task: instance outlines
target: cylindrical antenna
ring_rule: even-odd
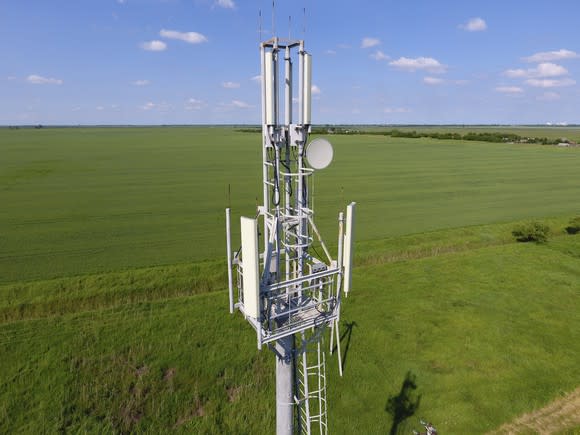
[[[304,54],[304,75],[303,84],[304,88],[303,90],[304,98],[303,105],[304,103],[303,114],[303,124],[311,124],[311,100],[312,78],[312,71],[311,54]]]
[[[274,64],[275,60],[273,51],[267,51],[265,54],[265,65],[262,79],[265,84],[265,124],[270,125],[275,125],[275,107],[276,103],[275,94],[275,88],[276,84],[275,77],[276,72]]]
[[[304,94],[303,90],[304,86],[303,84],[304,80],[304,41],[300,41],[299,60],[299,87],[298,85],[299,110],[298,114],[299,118],[299,123],[302,124],[304,123],[303,112],[303,108]]]
[[[287,46],[285,50],[285,81],[284,85],[285,89],[285,125],[290,125],[292,122],[292,63],[290,55],[290,48]]]
[[[305,39],[306,29],[306,7],[304,7],[303,10],[303,39]]]
[[[291,40],[291,23],[292,25],[291,19],[291,15],[289,15],[289,28],[288,39]]]

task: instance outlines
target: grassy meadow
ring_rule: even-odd
[[[256,203],[261,202],[261,156],[259,135],[239,132],[228,128],[97,128],[0,130],[3,157],[0,163],[0,222],[1,233],[0,282],[53,278],[134,268],[211,260],[224,255],[224,209],[230,204],[235,215],[254,215]],[[314,204],[319,225],[328,242],[334,242],[337,212],[353,199],[359,204],[357,238],[364,240],[418,233],[440,229],[578,213],[580,206],[575,200],[580,193],[577,176],[580,160],[579,150],[529,145],[512,145],[424,139],[396,139],[379,136],[337,136],[332,138],[336,158],[330,167],[314,176]]]
[[[230,204],[235,216],[252,214],[261,192],[259,135],[222,128],[148,128],[0,129],[0,355],[0,433],[272,433],[275,417],[273,355],[266,349],[257,352],[253,331],[240,316],[228,316],[226,294],[224,208]],[[352,200],[357,201],[357,250],[353,292],[344,305],[341,328],[345,375],[340,379],[335,356],[329,357],[329,424],[331,433],[410,433],[422,417],[430,420],[445,434],[485,433],[580,386],[580,235],[567,235],[564,230],[570,218],[580,214],[580,150],[533,145],[515,145],[358,135],[332,137],[336,158],[329,168],[315,175],[314,197],[317,221],[327,241],[334,246],[337,212]],[[516,223],[536,218],[550,225],[554,234],[545,245],[515,243],[511,233]],[[392,403],[417,405],[411,416],[396,417]]]

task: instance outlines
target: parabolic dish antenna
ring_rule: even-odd
[[[332,161],[333,157],[333,148],[331,144],[328,140],[321,138],[317,138],[308,144],[306,148],[306,158],[308,163],[311,168],[316,169],[323,169],[327,167]]]

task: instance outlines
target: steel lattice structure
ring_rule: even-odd
[[[328,142],[320,139],[308,143],[311,126],[311,82],[312,66],[311,55],[304,50],[304,41],[273,38],[260,44],[262,80],[262,151],[263,205],[259,206],[255,218],[241,217],[241,248],[236,253],[231,250],[230,225],[230,209],[226,210],[227,251],[230,300],[230,313],[238,308],[256,331],[258,348],[268,345],[276,355],[277,434],[307,433],[327,433],[327,417],[325,352],[323,346],[323,334],[331,327],[331,348],[335,335],[340,357],[340,343],[338,329],[342,294],[348,294],[351,282],[352,254],[355,203],[348,204],[346,214],[339,213],[337,253],[334,260],[315,225],[312,196],[313,172],[328,165],[332,159],[332,148]],[[293,93],[298,88],[298,120],[293,119]],[[298,86],[294,85],[294,65],[298,62]],[[284,73],[283,83],[279,79],[282,64]],[[319,247],[325,255],[318,255],[315,247]]]

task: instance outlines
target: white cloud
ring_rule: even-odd
[[[320,95],[322,92],[320,88],[316,85],[314,83],[311,87],[311,91],[312,95]]]
[[[164,38],[180,40],[192,44],[198,44],[203,43],[208,41],[205,35],[195,32],[178,32],[180,31],[162,29],[160,32],[160,36]]]
[[[538,100],[543,101],[552,101],[559,100],[561,95],[555,92],[546,92],[540,96],[537,97]]]
[[[560,87],[571,86],[577,83],[575,80],[568,78],[561,79],[529,79],[524,82],[530,86],[537,87],[545,88]]]
[[[565,49],[558,50],[545,52],[540,52],[536,53],[531,56],[522,58],[526,61],[534,63],[541,62],[548,62],[558,60],[578,58],[580,55],[573,51]]]
[[[156,104],[152,102],[148,102],[144,105],[139,107],[143,110],[150,110],[156,107]]]
[[[199,110],[205,105],[204,101],[197,99],[193,98],[189,98],[186,102],[185,105],[185,109],[188,110]]]
[[[545,63],[541,63],[534,68],[525,69],[512,69],[506,70],[503,74],[508,77],[513,78],[531,78],[554,77],[566,75],[568,74],[568,70],[562,66],[552,63],[547,62]]]
[[[256,75],[251,78],[252,81],[259,83],[261,82],[261,75],[259,74],[260,75]]]
[[[244,101],[234,99],[227,103],[222,102],[216,105],[212,110],[216,112],[221,112],[221,113],[239,109],[251,109],[256,107]]]
[[[158,103],[148,102],[144,105],[139,107],[141,109],[146,111],[155,109],[161,111],[167,111],[173,108],[170,104],[169,104],[165,102]]]
[[[117,3],[121,4],[125,4],[126,2],[126,0],[117,0]]]
[[[361,48],[368,48],[379,45],[380,44],[380,40],[376,38],[369,37],[365,37],[364,39],[363,37],[361,44]]]
[[[487,29],[487,26],[486,21],[479,17],[475,17],[477,18],[472,18],[467,21],[467,23],[463,24],[460,25],[459,28],[463,29],[470,32],[483,31]]]
[[[233,89],[240,88],[240,83],[228,81],[222,83],[222,87],[228,89]]]
[[[446,65],[441,64],[440,62],[433,58],[422,57],[414,58],[410,58],[402,57],[397,60],[392,61],[389,63],[390,65],[400,69],[413,72],[417,70],[423,70],[428,71],[432,73],[444,73],[446,70]]]
[[[515,95],[521,94],[524,92],[522,88],[517,86],[499,86],[494,89],[498,92],[506,94]]]
[[[137,86],[146,86],[150,84],[150,81],[148,80],[144,80],[138,80],[131,82],[132,85]]]
[[[541,63],[536,67],[537,77],[553,77],[560,76],[568,74],[568,70],[562,66],[552,63]]]
[[[235,4],[233,0],[217,0],[216,3],[217,6],[228,9],[233,9],[235,8]]]
[[[443,83],[443,79],[439,78],[431,77],[428,76],[423,78],[423,82],[430,85],[436,85],[441,84]]]
[[[63,80],[60,79],[44,77],[39,75],[32,74],[27,77],[26,81],[32,84],[49,84],[62,85],[63,81]]]
[[[141,44],[141,48],[147,51],[162,51],[166,50],[167,46],[164,42],[157,40],[151,40],[153,41],[144,42]]]
[[[401,108],[403,107],[394,108],[388,107],[383,109],[383,112],[388,114],[397,113],[410,113],[411,111],[411,109],[407,108]]]
[[[105,108],[102,106],[97,106],[95,109],[98,111],[103,111]]]
[[[503,75],[504,75],[511,78],[523,78],[528,77],[528,71],[527,71],[523,69],[511,69],[504,71]]]
[[[378,61],[391,59],[391,58],[380,50],[377,50],[376,52],[370,55],[370,57]]]
[[[231,105],[232,106],[236,108],[249,108],[254,107],[243,101],[237,100],[232,100]]]
[[[335,55],[336,53],[336,51],[331,49],[329,49],[325,51],[325,54],[331,55]]]

